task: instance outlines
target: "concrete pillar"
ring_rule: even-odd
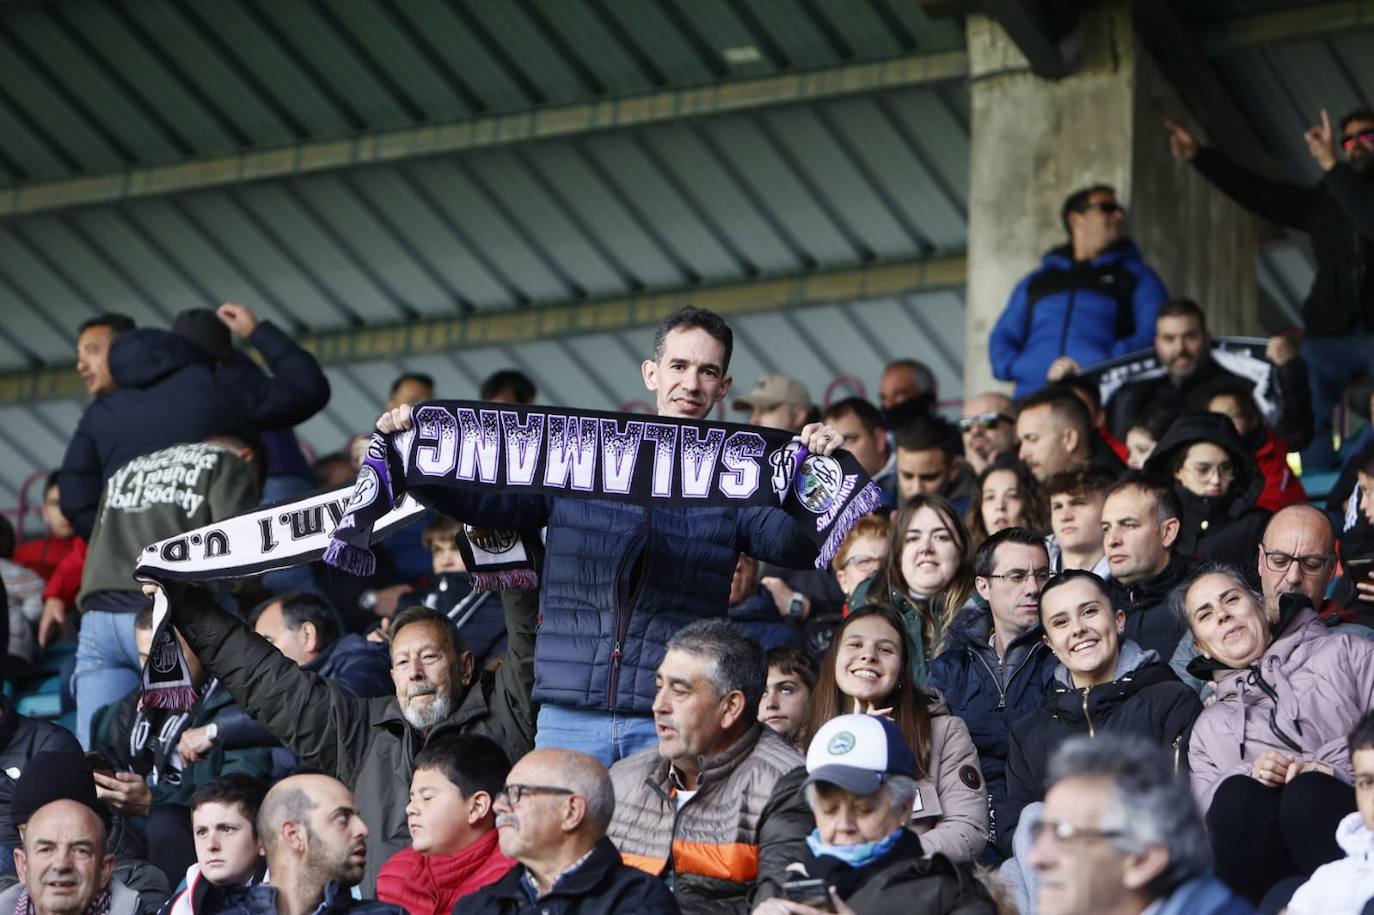
[[[1186,110],[1135,37],[1127,2],[1097,4],[1083,14],[1081,61],[1073,74],[1057,82],[1038,79],[1001,27],[985,16],[969,17],[967,29],[971,86],[971,133],[968,260],[964,375],[966,392],[1008,387],[992,379],[986,342],[1017,281],[1038,264],[1043,253],[1066,239],[1058,214],[1064,198],[1076,188],[1099,182],[1113,185],[1128,209],[1128,230],[1172,294],[1193,297],[1205,308],[1214,333],[1256,333],[1256,237],[1252,219],[1195,175],[1188,163],[1171,160],[1162,121],[1166,115],[1187,123]]]

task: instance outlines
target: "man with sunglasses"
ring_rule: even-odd
[[[571,750],[543,749],[527,753],[510,771],[504,788],[496,795],[493,806],[502,853],[520,862],[500,880],[456,902],[453,915],[502,915],[540,911],[585,915],[634,911],[646,915],[678,915],[679,908],[664,882],[622,862],[620,854],[605,835],[616,804],[612,783],[604,767],[592,756]]]
[[[964,449],[964,459],[976,477],[1002,453],[1016,450],[1015,407],[1010,397],[1000,392],[985,392],[967,399],[958,422]]]
[[[1374,361],[1374,236],[1374,111],[1358,110],[1343,117],[1337,134],[1324,110],[1321,124],[1310,128],[1305,136],[1310,151],[1323,173],[1315,186],[1267,178],[1229,160],[1216,149],[1200,144],[1190,131],[1171,121],[1165,121],[1173,156],[1191,161],[1200,175],[1243,207],[1276,224],[1309,233],[1317,269],[1302,310],[1306,334],[1302,347],[1312,390],[1315,436],[1303,455],[1304,469],[1334,469],[1337,460],[1332,445],[1332,413],[1350,379],[1369,370]],[[1337,144],[1345,153],[1345,162],[1338,159]]]
[[[1096,185],[1073,192],[1064,202],[1060,218],[1070,240],[1044,254],[1042,264],[1019,282],[989,338],[989,355],[995,377],[1015,382],[1018,399],[1045,386],[1049,376],[1060,377],[1089,364],[1149,347],[1157,306],[1168,297],[1161,279],[1146,265],[1136,244],[1125,236],[1125,210],[1109,185]]]

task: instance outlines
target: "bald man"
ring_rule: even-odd
[[[453,915],[513,915],[533,908],[579,915],[633,910],[639,915],[679,915],[679,908],[663,881],[622,863],[620,853],[605,835],[616,805],[612,785],[606,769],[594,757],[571,750],[541,749],[527,754],[512,768],[503,791],[497,795],[494,807],[502,852],[520,863],[500,881],[458,901]]]
[[[114,857],[106,852],[106,834],[100,818],[89,806],[72,800],[56,800],[36,810],[25,825],[23,847],[14,851],[15,866],[21,882],[0,895],[0,912],[27,912],[31,915],[94,915],[131,915],[138,911],[138,895],[121,884],[112,889]]]
[[[353,900],[349,890],[362,880],[366,866],[368,828],[359,814],[353,793],[339,780],[323,774],[304,774],[281,780],[266,794],[258,813],[257,831],[267,859],[271,885],[249,886],[241,904],[226,911],[232,915],[255,915],[274,910],[280,915],[342,915],[346,913],[376,913],[380,915],[402,915],[404,910],[386,903]]]
[[[997,392],[986,392],[967,398],[958,422],[964,447],[964,458],[976,476],[1002,452],[1014,452],[1016,448],[1015,407],[1011,398],[1005,394]]]

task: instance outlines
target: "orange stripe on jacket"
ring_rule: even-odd
[[[740,843],[716,844],[676,840],[673,844],[673,854],[676,872],[736,882],[752,882],[757,878],[759,851],[756,845]]]
[[[661,875],[666,863],[666,859],[621,852],[622,862],[626,865],[646,872],[655,876]]]

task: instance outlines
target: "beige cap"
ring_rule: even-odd
[[[808,391],[800,382],[788,376],[778,373],[761,376],[746,396],[736,398],[733,404],[734,411],[752,412],[756,408],[768,409],[783,404],[788,404],[809,408],[811,403]]]

